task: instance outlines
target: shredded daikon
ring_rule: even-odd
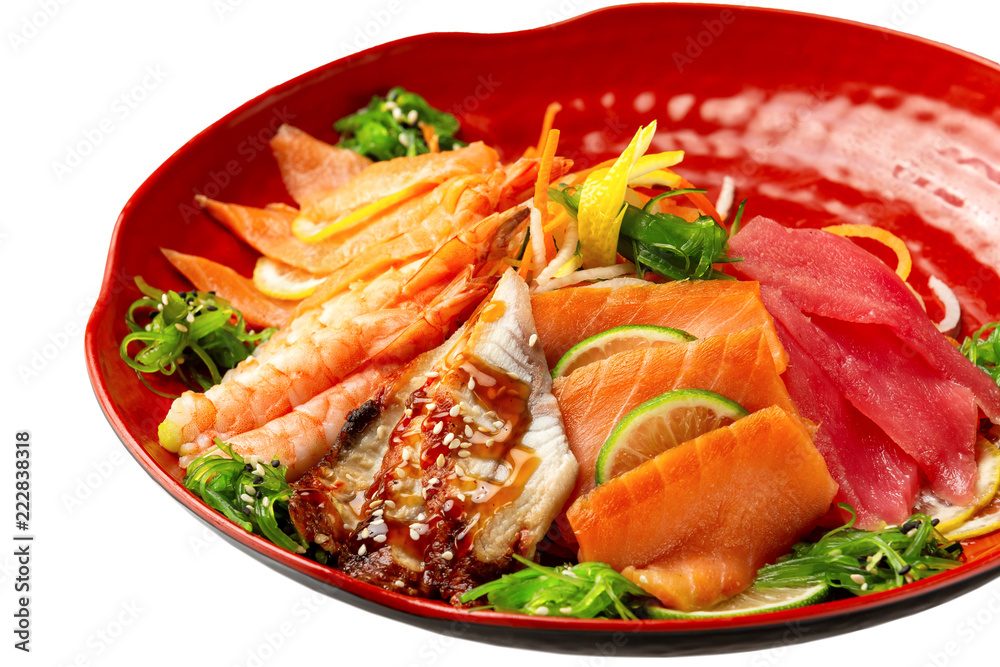
[[[530,212],[530,238],[532,246],[532,269],[535,276],[539,276],[545,267],[545,247],[544,243],[541,211],[532,204],[529,206]]]
[[[944,306],[945,312],[941,322],[935,324],[939,330],[945,333],[953,331],[959,324],[961,313],[961,309],[959,301],[951,289],[942,281],[935,276],[931,276],[928,281],[928,285]]]
[[[635,271],[635,267],[631,262],[609,266],[575,271],[563,277],[550,279],[543,285],[538,286],[534,292],[538,293],[550,291],[582,282],[594,280],[604,280],[618,277]]]
[[[573,256],[577,252],[578,238],[578,228],[576,220],[569,216],[567,216],[566,226],[563,244],[556,256],[544,269],[537,277],[537,281],[540,285],[551,279]]]
[[[645,280],[631,276],[623,276],[590,284],[583,287],[588,288],[608,288],[612,289],[625,286],[653,284]]]
[[[734,201],[735,193],[735,183],[733,179],[727,175],[723,179],[719,196],[716,205],[716,209],[721,219],[720,221],[726,219]]]

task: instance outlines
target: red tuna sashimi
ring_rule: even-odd
[[[929,365],[954,382],[970,389],[979,405],[991,420],[1000,422],[1000,390],[990,377],[974,366],[938,331],[902,280],[886,264],[848,239],[820,230],[786,228],[769,219],[758,216],[730,240],[731,255],[744,258],[732,266],[734,271],[761,284],[781,288],[783,294],[802,311],[848,322],[884,325],[891,328],[900,339],[919,353]]]
[[[802,416],[819,425],[814,437],[814,443],[826,462],[829,472],[840,487],[835,502],[846,502],[856,510],[858,527],[876,530],[882,523],[899,524],[908,517],[919,489],[919,473],[917,463],[904,452],[876,425],[863,415],[846,400],[824,372],[779,322],[775,322],[777,333],[789,356],[788,366],[783,376],[786,387]]]
[[[768,309],[791,337],[826,374],[840,392],[863,414],[873,421],[904,451],[916,460],[936,493],[953,503],[964,503],[971,499],[976,469],[974,445],[978,421],[973,394],[968,389],[943,378],[918,356],[907,352],[904,345],[887,327],[875,324],[846,323],[816,316],[810,320],[777,290],[762,287],[762,295]]]

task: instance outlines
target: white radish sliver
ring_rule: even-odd
[[[631,276],[622,276],[619,277],[583,286],[585,288],[607,288],[614,289],[620,287],[639,285],[654,284],[642,279]]]
[[[563,244],[556,256],[537,277],[537,283],[542,284],[552,278],[573,256],[577,250],[578,240],[578,222],[569,216],[567,223]]]
[[[582,270],[578,270],[563,277],[551,279],[536,289],[536,293],[540,293],[558,289],[581,282],[593,280],[603,280],[618,277],[635,271],[635,266],[630,263],[624,263],[611,266]]]
[[[722,221],[726,219],[734,201],[735,193],[735,181],[728,175],[723,178],[721,189],[716,205],[716,209]]]
[[[928,285],[945,307],[945,313],[943,319],[936,325],[939,330],[946,333],[954,330],[959,324],[961,313],[961,309],[959,301],[951,289],[942,281],[935,276],[931,276],[928,281]]]

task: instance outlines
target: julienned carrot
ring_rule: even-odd
[[[715,207],[705,195],[701,193],[688,193],[686,196],[690,202],[704,213],[714,218],[716,222],[722,226],[722,219]],[[686,188],[695,188],[692,184],[685,179],[681,178],[681,187]]]
[[[547,134],[541,156],[535,186],[533,203],[535,207],[541,213],[541,223],[543,230],[549,220],[549,206],[548,192],[552,169],[552,165],[559,141],[559,130],[550,129]],[[549,262],[555,257],[556,251],[555,246],[550,234],[542,233],[545,251],[545,263]]]
[[[532,264],[532,243],[527,243],[520,264],[517,271],[518,275],[527,282],[528,278],[528,274]]]
[[[542,154],[544,150],[544,146],[550,132],[554,124],[554,120],[557,113],[562,110],[562,106],[557,102],[552,102],[547,107],[544,115],[543,122],[537,146],[530,147],[524,152],[524,157],[534,157]]]

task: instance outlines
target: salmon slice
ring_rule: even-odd
[[[837,488],[803,421],[791,413],[775,405],[681,445],[608,482],[576,501],[567,513],[580,545],[580,561],[605,561],[668,606],[686,611],[706,608],[749,587],[758,569],[778,558],[814,527],[818,519],[827,512]]]
[[[660,325],[681,329],[699,338],[735,332],[761,326],[778,372],[783,372],[787,364],[787,356],[776,335],[772,319],[761,301],[759,285],[755,282],[715,281],[684,282],[626,286],[613,289],[597,288],[569,288],[533,295],[532,306],[541,343],[551,368],[574,345],[587,338],[613,327],[630,324]]]
[[[579,369],[568,376],[554,380],[553,390],[562,411],[571,448],[580,465],[580,472],[571,500],[594,489],[596,463],[601,447],[617,423],[630,411],[647,400],[673,389],[695,388],[713,391],[739,403],[750,412],[776,405],[796,415],[796,409],[775,367],[768,338],[763,327],[669,346],[638,349],[617,354]]]
[[[283,124],[269,142],[279,167],[283,181],[292,198],[302,207],[308,206],[341,186],[372,164],[371,160],[351,150],[340,148],[326,143],[293,126]]]
[[[302,209],[303,216],[316,222],[332,222],[363,207],[422,182],[442,183],[452,177],[473,174],[489,174],[499,167],[498,157],[495,151],[481,142],[476,142],[464,148],[452,151],[399,158],[375,163],[337,189],[308,207]]]
[[[258,290],[251,279],[242,276],[229,267],[201,257],[161,248],[162,252],[175,268],[191,281],[197,289],[205,292],[214,291],[229,302],[242,313],[247,322],[255,326],[272,327],[281,327],[288,323],[298,302],[273,299]]]

